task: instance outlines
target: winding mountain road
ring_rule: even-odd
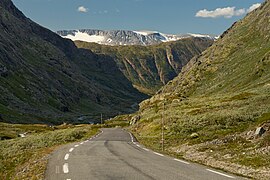
[[[209,168],[201,165],[191,163],[154,152],[137,143],[131,134],[119,128],[112,128],[110,129],[103,129],[100,134],[86,141],[80,143],[70,144],[63,147],[54,152],[51,156],[48,164],[45,179],[48,180],[120,180],[124,179],[131,180],[217,180],[240,179],[245,179],[240,177],[215,170]]]

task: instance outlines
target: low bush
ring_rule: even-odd
[[[83,126],[46,132],[30,135],[24,138],[17,138],[9,140],[0,141],[0,179],[42,179],[45,171],[47,159],[47,155],[51,152],[58,146],[64,144],[81,140],[88,138],[93,135],[97,133],[98,127],[94,126],[87,125]]]

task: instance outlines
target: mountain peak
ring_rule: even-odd
[[[110,45],[145,45],[143,46],[158,44],[164,42],[175,41],[186,38],[195,37],[214,39],[215,39],[215,36],[208,35],[188,34],[182,34],[176,35],[166,34],[156,31],[143,30],[143,31],[116,30],[100,30],[86,29],[83,29],[79,30],[64,30],[56,32],[61,36],[75,41],[77,41],[94,42],[99,44]]]

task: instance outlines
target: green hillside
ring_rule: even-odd
[[[179,76],[171,81],[154,96],[150,99],[145,101],[140,104],[140,111],[136,114],[140,115],[141,119],[137,124],[133,126],[133,130],[141,141],[157,150],[161,150],[160,140],[161,138],[161,118],[163,114],[165,125],[165,151],[171,154],[219,168],[259,179],[269,179],[270,175],[270,161],[269,157],[270,133],[270,18],[269,14],[270,10],[270,1],[267,0],[261,7],[250,13],[242,20],[236,23],[222,35],[218,41],[216,42],[200,56],[192,59],[183,69]],[[256,127],[263,127],[266,132],[261,137],[255,134]]]
[[[127,78],[132,82],[133,86],[137,88],[141,92],[152,95],[169,81],[171,80],[179,74],[184,66],[195,56],[198,55],[212,44],[213,40],[206,38],[188,38],[172,42],[162,43],[158,45],[146,46],[111,46],[101,45],[94,43],[81,42],[77,41],[76,44],[79,48],[89,49],[94,52],[98,54],[105,54],[113,57],[119,68]]]
[[[111,117],[120,113],[125,113],[134,111],[137,103],[148,96],[139,93],[117,67],[115,62],[111,57],[104,55],[98,55],[87,50],[79,49],[69,40],[64,39],[52,32],[44,28],[33,22],[22,14],[13,4],[10,0],[1,0],[0,3],[0,121],[15,123],[61,123],[65,121],[78,122],[78,118],[85,114],[89,115],[82,122],[92,121],[98,118],[102,112],[105,117]]]

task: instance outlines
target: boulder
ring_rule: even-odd
[[[182,101],[179,99],[173,99],[173,101],[171,102],[176,103],[180,103]]]
[[[262,136],[266,131],[263,127],[258,127],[255,132],[255,135],[258,136]]]
[[[194,139],[199,137],[198,133],[193,133],[189,136],[192,138],[194,138]]]
[[[132,117],[130,123],[130,125],[133,125],[137,123],[141,118],[139,115],[136,115]]]
[[[24,138],[27,136],[27,132],[25,132],[20,134],[17,136]]]

